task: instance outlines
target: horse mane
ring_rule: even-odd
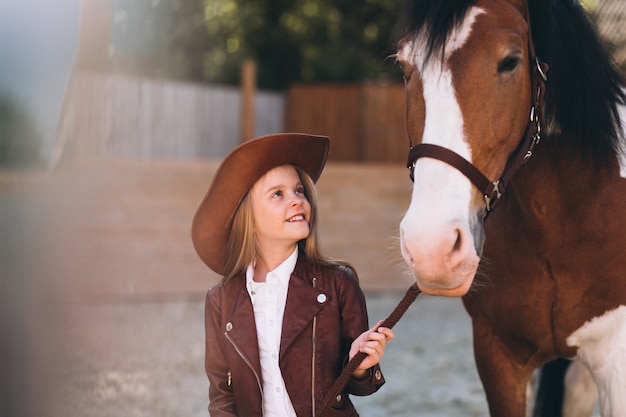
[[[621,128],[619,122],[618,104],[626,104],[626,96],[622,89],[623,81],[584,10],[575,0],[528,0],[533,37],[537,56],[550,66],[544,104],[544,127],[548,135],[560,134],[572,141],[575,146],[584,153],[591,153],[595,158],[603,159],[617,151]]]
[[[437,55],[443,60],[445,52],[445,45],[448,37],[453,28],[461,24],[470,7],[474,4],[475,0],[448,0],[442,1],[420,0],[407,0],[404,4],[404,9],[400,19],[400,33],[402,37],[412,34],[415,36],[423,35],[427,36],[425,56],[425,62]]]
[[[597,35],[583,8],[575,0],[527,0],[530,14],[533,39],[538,57],[549,65],[549,69],[543,109],[544,122],[542,129],[545,135],[567,138],[569,144],[586,154],[590,154],[599,159],[604,159],[617,152],[621,129],[619,122],[618,104],[626,104],[626,93],[622,90],[623,80]],[[427,36],[426,59],[438,56],[443,60],[445,43],[452,29],[461,23],[471,7],[475,4],[475,0],[406,0],[400,22],[400,34],[405,37],[409,34]]]

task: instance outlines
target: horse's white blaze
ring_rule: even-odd
[[[587,322],[567,338],[568,345],[578,347],[576,357],[589,368],[599,391],[601,408],[603,416],[626,416],[626,350],[626,306],[621,306]]]
[[[454,290],[473,278],[479,259],[470,231],[470,208],[473,184],[456,169],[440,161],[428,158],[421,158],[416,162],[414,183],[411,202],[400,225],[402,242],[401,249],[406,262],[411,266],[414,274],[423,291],[430,289]],[[473,7],[464,23],[449,36],[444,62],[436,58],[424,62],[425,39],[418,37],[399,51],[398,55],[403,59],[412,63],[415,70],[420,69],[426,111],[422,142],[436,144],[453,150],[471,162],[471,152],[463,133],[463,118],[453,85],[451,71],[446,65],[447,59],[454,51],[462,47],[468,38],[477,15],[485,11]],[[459,241],[463,242],[461,247],[456,247]]]

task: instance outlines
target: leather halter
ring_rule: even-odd
[[[455,152],[451,150],[438,145],[425,143],[414,145],[410,144],[407,166],[410,170],[410,178],[414,182],[414,170],[417,159],[424,157],[436,159],[451,165],[462,173],[483,193],[486,206],[486,215],[493,210],[514,174],[532,155],[534,148],[540,141],[541,135],[540,120],[541,110],[547,77],[548,65],[536,58],[528,10],[526,10],[528,26],[528,54],[535,63],[531,67],[531,75],[532,91],[534,95],[529,116],[529,122],[526,128],[523,139],[518,147],[508,160],[501,177],[495,181],[491,181],[470,162]]]

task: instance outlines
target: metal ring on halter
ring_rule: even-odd
[[[535,56],[535,64],[541,77],[544,81],[545,82],[548,80],[547,75],[544,71],[540,62],[537,56]]]

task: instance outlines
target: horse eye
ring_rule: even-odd
[[[398,63],[398,65],[402,74],[402,77],[405,84],[409,81],[410,81],[411,75],[411,73],[405,70],[405,67],[400,63]]]
[[[504,73],[511,72],[516,69],[519,64],[520,64],[521,60],[519,57],[515,56],[511,56],[502,60],[498,65],[498,73]]]

